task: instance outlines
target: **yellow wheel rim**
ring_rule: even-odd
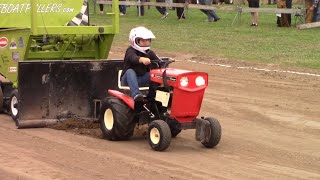
[[[158,129],[154,127],[154,128],[151,129],[150,134],[150,138],[152,143],[154,144],[158,144],[160,140],[161,136],[160,138],[160,133]]]
[[[18,109],[14,107],[16,103],[17,104],[18,104],[18,100],[16,96],[13,96],[11,102],[11,111],[13,116],[16,116],[18,113]]]
[[[105,126],[108,130],[112,130],[113,129],[114,121],[113,114],[111,110],[112,109],[107,109],[104,114],[104,122]]]

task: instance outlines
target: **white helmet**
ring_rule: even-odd
[[[139,39],[154,39],[155,37],[153,33],[151,31],[144,27],[136,27],[131,30],[129,35],[129,39],[131,47],[132,47],[137,50],[145,54],[147,54],[148,50],[150,49],[150,45],[148,46],[141,46],[139,43]]]

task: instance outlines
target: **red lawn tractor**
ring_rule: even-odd
[[[221,138],[221,127],[219,121],[211,117],[203,118],[205,117],[197,118],[198,117],[205,90],[208,85],[208,74],[203,72],[196,72],[172,68],[168,68],[168,64],[174,62],[174,60],[167,60],[162,62],[151,61],[158,66],[150,71],[150,75],[151,81],[158,84],[156,91],[156,98],[152,101],[144,101],[140,104],[135,104],[133,98],[126,94],[116,90],[108,90],[109,96],[102,101],[99,120],[101,129],[106,139],[111,140],[127,140],[133,135],[136,124],[148,124],[148,141],[152,149],[158,151],[162,151],[168,148],[172,137],[176,137],[183,129],[196,129],[196,140],[200,141],[206,148],[211,148],[217,145]]]

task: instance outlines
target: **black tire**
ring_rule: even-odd
[[[148,129],[148,140],[149,144],[153,150],[158,151],[162,151],[166,150],[169,146],[171,142],[171,131],[169,126],[165,121],[161,120],[155,120],[150,123]]]
[[[174,139],[178,134],[180,134],[182,130],[181,129],[173,128],[171,130],[171,135]]]
[[[3,93],[1,85],[0,88],[0,112],[2,112],[3,106],[3,101],[4,103],[3,97]]]
[[[205,118],[205,120],[208,120],[210,124],[210,133],[209,138],[204,138],[208,140],[201,142],[204,146],[208,148],[212,148],[216,146],[220,141],[221,137],[221,126],[218,120],[210,117],[209,118]]]
[[[18,91],[17,89],[13,89],[12,93],[11,91],[9,106],[9,112],[13,120],[16,121],[18,119],[19,113],[19,102]]]
[[[126,140],[130,138],[133,134],[136,123],[134,120],[133,114],[133,110],[129,107],[121,100],[115,97],[108,97],[102,101],[102,104],[99,119],[100,124],[100,128],[105,138],[109,140]]]

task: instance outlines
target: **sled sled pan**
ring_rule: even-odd
[[[108,89],[118,89],[118,85],[117,81],[118,71],[123,67],[123,60],[104,60],[88,61],[84,60],[74,61],[76,60],[68,61],[65,60],[61,61],[31,61],[19,62],[18,69],[18,92],[19,100],[18,105],[19,111],[17,123],[17,128],[32,127],[42,127],[46,124],[56,123],[58,119],[75,117],[84,118],[94,118],[95,112],[99,105],[100,100],[106,97]]]

